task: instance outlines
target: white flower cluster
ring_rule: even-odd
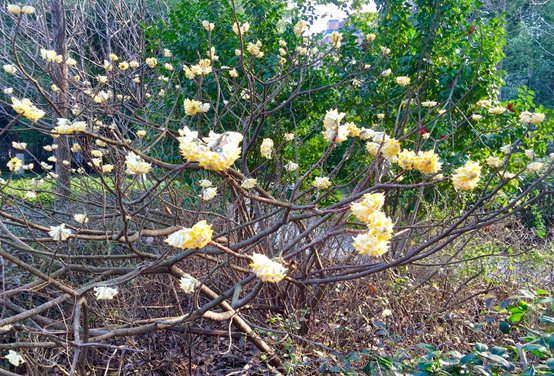
[[[81,121],[77,121],[71,122],[67,119],[63,118],[57,118],[57,125],[54,129],[54,133],[65,135],[86,130],[86,122]]]
[[[200,166],[208,170],[215,170],[220,171],[231,166],[240,156],[241,148],[239,145],[243,138],[242,134],[235,132],[227,132],[220,134],[210,131],[209,137],[199,140],[197,131],[192,131],[186,127],[178,132],[182,136],[178,138],[180,151],[183,157],[191,162],[199,162]]]
[[[254,253],[251,258],[253,262],[250,265],[258,278],[262,279],[263,282],[278,282],[285,277],[286,269],[278,262],[272,261],[266,255]]]
[[[129,152],[125,158],[125,163],[127,168],[126,173],[132,175],[138,174],[136,175],[144,174],[149,172],[151,168],[151,164],[146,162],[139,156],[132,152]]]

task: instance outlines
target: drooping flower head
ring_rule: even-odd
[[[452,176],[452,180],[454,185],[456,189],[461,190],[471,190],[475,188],[480,180],[481,166],[478,162],[468,161],[465,165],[455,170]]]
[[[251,258],[252,258],[252,264],[249,265],[258,278],[262,279],[263,282],[271,282],[275,283],[278,282],[284,278],[286,273],[286,269],[279,263],[275,261],[270,260],[266,255],[254,253]]]
[[[371,221],[371,214],[381,209],[384,205],[385,197],[383,193],[376,193],[372,194],[368,193],[363,196],[363,200],[356,203],[352,203],[350,208],[357,219],[363,222],[367,223]]]
[[[165,241],[170,245],[177,248],[186,249],[202,248],[210,242],[213,231],[211,229],[211,225],[207,225],[206,221],[204,220],[199,222],[191,228],[184,228],[170,235]]]

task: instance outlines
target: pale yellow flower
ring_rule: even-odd
[[[99,287],[95,287],[94,290],[96,297],[97,300],[112,300],[117,293],[118,293],[118,289],[105,286],[101,286]]]
[[[151,68],[154,68],[157,64],[157,59],[153,57],[145,59],[145,63]]]
[[[307,28],[307,24],[305,21],[299,20],[295,26],[294,25],[293,31],[296,35],[300,35],[304,33],[304,32]]]
[[[214,27],[215,29],[215,24],[209,22],[205,20],[201,22],[203,26],[207,31],[213,31]]]
[[[274,145],[273,140],[269,139],[270,138],[265,138],[262,143],[261,148],[260,146],[260,151],[263,157],[270,159],[272,158],[273,150],[274,152],[273,145]]]
[[[502,159],[498,157],[492,156],[490,156],[486,158],[485,162],[489,167],[494,168],[498,168],[502,163]]]
[[[491,101],[487,99],[484,99],[480,100],[475,104],[479,107],[490,107],[491,105]]]
[[[47,233],[55,240],[58,241],[65,241],[70,236],[71,232],[70,230],[65,228],[65,224],[63,222],[61,225],[57,226],[50,226],[50,230],[52,230]]]
[[[210,242],[213,232],[211,229],[211,225],[207,225],[206,220],[199,222],[191,228],[184,228],[170,235],[165,241],[171,246],[178,248],[185,249],[202,248]]]
[[[527,165],[527,169],[531,172],[536,172],[540,170],[544,167],[544,164],[540,162],[533,162]]]
[[[492,114],[501,114],[506,111],[506,108],[499,106],[495,107],[493,107],[488,109],[488,112]]]
[[[372,235],[368,233],[369,234],[361,234],[357,235],[354,239],[353,247],[362,255],[367,255],[375,257],[378,257],[388,252],[389,248],[389,241],[379,241],[377,237]]]
[[[202,194],[201,196],[204,201],[207,201],[212,199],[216,196],[217,192],[217,188],[215,187],[210,187],[202,190]]]
[[[437,103],[436,101],[425,101],[420,104],[424,107],[425,107],[429,108],[434,107],[438,104]]]
[[[350,207],[352,211],[356,218],[363,222],[368,223],[371,221],[371,215],[375,212],[380,210],[384,204],[385,197],[383,193],[368,194],[363,195],[363,200],[359,202],[352,203]]]
[[[185,293],[189,294],[194,293],[196,288],[199,283],[197,280],[196,280],[191,276],[187,274],[185,277],[181,277],[180,282],[180,287]]]
[[[252,258],[252,263],[250,266],[255,274],[259,278],[264,282],[271,282],[276,283],[280,281],[285,277],[286,273],[286,269],[278,262],[270,260],[266,255],[254,253],[251,258]]]
[[[287,171],[291,172],[297,170],[299,166],[299,165],[291,161],[289,161],[284,167]]]
[[[252,189],[257,184],[257,180],[252,178],[245,178],[241,184],[241,187],[245,189]]]
[[[18,172],[22,165],[22,161],[16,157],[15,157],[11,159],[10,160],[7,164],[7,166],[11,172]]]
[[[74,216],[74,220],[79,223],[84,224],[88,223],[89,219],[86,214],[75,214]]]
[[[317,188],[321,190],[323,190],[329,188],[332,184],[332,183],[328,177],[316,177],[313,183],[311,184],[313,185]]]
[[[12,144],[13,148],[20,150],[25,150],[27,146],[27,144],[23,142],[17,142],[13,141]]]
[[[17,367],[24,363],[25,361],[19,352],[17,352],[13,350],[9,350],[8,353],[4,358],[8,360],[11,364]],[[11,11],[10,11],[10,12],[14,13]]]
[[[398,85],[402,86],[406,86],[410,84],[410,78],[406,76],[398,76],[400,77],[396,77],[396,81]]]
[[[480,173],[482,166],[477,162],[468,161],[465,165],[455,170],[452,176],[453,183],[456,189],[461,190],[470,190],[474,189],[477,185],[480,179]]]

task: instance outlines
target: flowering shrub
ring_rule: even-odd
[[[229,321],[277,365],[281,363],[269,345],[251,329],[271,311],[308,308],[300,334],[307,335],[327,288],[340,281],[357,279],[443,252],[448,245],[524,208],[536,198],[530,194],[535,186],[549,179],[553,163],[531,134],[550,120],[527,99],[516,104],[513,112],[494,99],[502,77],[486,74],[501,56],[493,46],[501,31],[498,20],[467,30],[467,21],[461,20],[447,32],[439,32],[439,27],[475,9],[471,1],[433,13],[424,3],[412,17],[400,2],[391,2],[381,9],[379,27],[354,15],[344,32],[334,32],[328,42],[307,33],[307,20],[296,18],[279,31],[262,20],[225,8],[228,18],[188,18],[190,44],[173,36],[182,26],[166,27],[148,47],[146,55],[120,48],[93,61],[76,49],[62,51],[37,48],[42,60],[22,60],[16,48],[3,77],[36,85],[31,99],[17,99],[26,94],[19,88],[7,92],[4,103],[11,103],[10,124],[50,136],[46,161],[29,154],[36,166],[26,168],[37,180],[39,172],[54,189],[43,189],[31,182],[23,199],[8,188],[24,162],[15,157],[8,162],[9,178],[0,182],[1,200],[17,208],[15,212],[0,211],[2,258],[47,283],[38,287],[49,302],[0,319],[0,326],[17,324],[70,301],[69,320],[57,323],[53,339],[26,338],[24,355],[42,347],[72,347],[72,371],[84,365],[83,347],[105,346],[118,339],[182,326],[201,320]],[[131,296],[138,283],[148,283],[151,274],[163,276],[165,287],[178,286],[173,295],[175,310],[151,320],[127,320],[123,298]],[[462,211],[445,209],[442,218],[424,218],[421,208],[429,204],[426,196],[436,193],[467,201]],[[38,25],[33,12],[9,5],[7,17],[14,25],[13,44],[31,43],[19,29]],[[529,185],[521,192],[511,184],[523,178]],[[169,25],[179,23],[178,11],[169,17]],[[56,198],[51,207],[41,203],[45,198]],[[360,33],[366,37],[362,48],[357,41]],[[10,352],[13,365],[23,361]],[[507,201],[503,205],[494,200],[501,195]],[[114,317],[101,320],[107,309]],[[458,49],[445,50],[455,40]],[[380,27],[397,31],[381,34]]]

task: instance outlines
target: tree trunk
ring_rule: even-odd
[[[55,65],[52,78],[54,83],[60,89],[54,95],[54,101],[62,113],[63,117],[67,117],[69,108],[67,96],[68,90],[68,67],[66,62],[68,57],[67,48],[66,23],[63,0],[51,0],[50,4],[51,10],[51,16],[53,47],[57,54],[63,56],[63,63]],[[64,165],[62,161],[71,161],[70,143],[69,136],[61,136],[55,139],[55,144],[58,145],[55,154],[57,161],[55,165],[55,171],[58,176],[56,179],[56,194],[63,196],[70,196],[71,192],[71,165]],[[58,115],[54,113],[52,117],[53,126],[57,126]]]

